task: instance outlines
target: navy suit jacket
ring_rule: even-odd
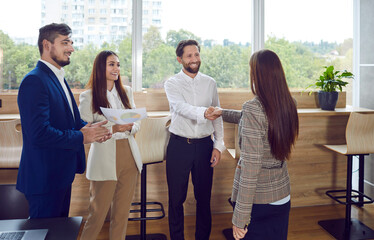
[[[17,181],[17,189],[26,194],[43,194],[71,186],[76,173],[83,173],[85,169],[85,154],[83,142],[83,134],[79,131],[86,123],[82,121],[75,101],[70,89],[65,81],[72,101],[74,118],[67,99],[59,81],[51,69],[40,60],[36,67],[24,77],[19,88],[18,99],[18,103],[21,120],[23,139],[23,146]]]

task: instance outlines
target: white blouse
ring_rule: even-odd
[[[130,132],[128,131],[124,132],[120,132],[113,134],[112,138],[102,143],[93,142],[91,145],[87,160],[87,164],[86,177],[90,180],[98,181],[117,180],[116,169],[116,139],[122,139],[127,138],[129,141],[130,148],[139,172],[142,170],[142,162],[141,155],[134,137],[135,133],[140,130],[140,120],[139,122],[135,122]],[[81,118],[85,121],[94,123],[106,120],[104,116],[97,113],[92,113],[92,91],[88,90],[81,93],[79,99],[80,103],[79,107]],[[108,100],[112,108],[124,108],[124,107],[114,87],[113,90],[107,92]],[[135,108],[132,90],[129,86],[124,86],[132,108]],[[105,126],[109,129],[115,124],[109,121]]]

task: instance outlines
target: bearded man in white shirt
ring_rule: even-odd
[[[169,128],[170,134],[170,138],[167,150],[166,165],[166,169],[169,192],[169,224],[170,236],[172,240],[180,240],[184,239],[184,215],[183,204],[186,199],[188,186],[189,176],[191,172],[193,186],[196,202],[196,221],[195,240],[208,240],[211,232],[211,214],[210,205],[213,176],[213,169],[219,162],[221,158],[221,152],[225,149],[223,139],[223,126],[222,117],[212,121],[206,119],[208,106],[219,106],[219,101],[216,82],[213,78],[199,72],[201,62],[200,57],[200,47],[197,41],[193,40],[182,40],[178,45],[176,49],[177,60],[183,67],[181,71],[165,82],[165,90],[169,103],[172,120]]]

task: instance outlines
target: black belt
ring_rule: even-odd
[[[187,142],[189,144],[194,144],[203,142],[209,140],[211,140],[211,136],[209,136],[202,138],[187,138],[176,135],[172,133],[170,133],[170,137],[175,139]]]

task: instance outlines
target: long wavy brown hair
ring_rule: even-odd
[[[249,64],[250,68],[251,90],[260,100],[264,108],[268,121],[268,140],[271,148],[271,152],[274,157],[279,160],[286,160],[290,158],[291,150],[295,142],[299,132],[299,121],[295,102],[290,93],[280,59],[273,51],[265,49],[256,52],[251,56]]]
[[[119,57],[118,55],[112,51],[105,50],[99,53],[95,58],[91,75],[89,81],[86,86],[87,89],[92,89],[92,109],[93,113],[97,113],[102,114],[100,107],[111,108],[110,104],[107,98],[107,87],[106,72],[107,58],[112,55]],[[114,85],[123,104],[127,109],[131,109],[131,105],[130,105],[128,97],[122,83],[120,75],[119,75],[117,80]]]

